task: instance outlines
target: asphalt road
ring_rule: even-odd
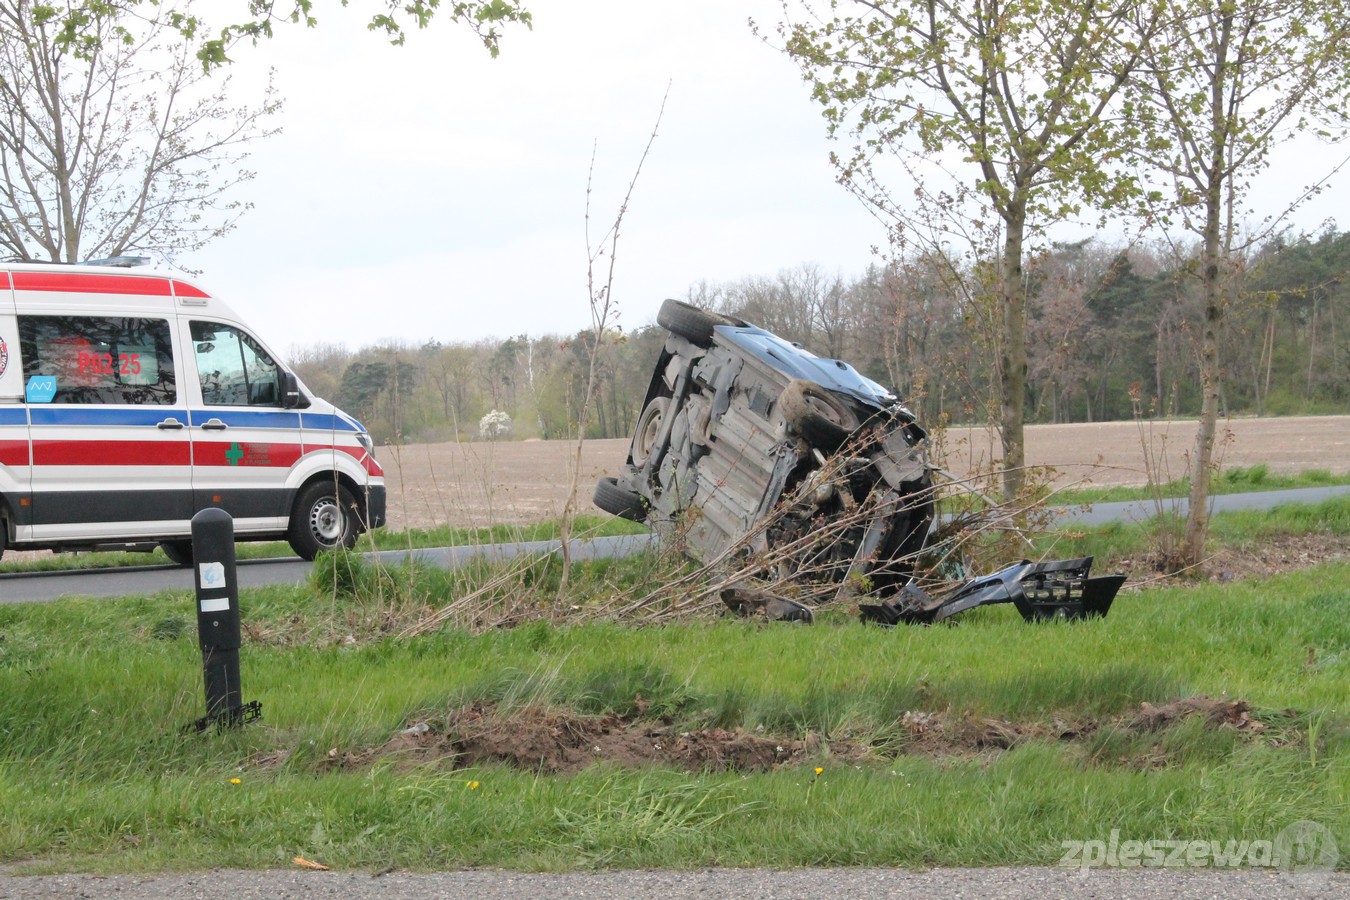
[[[1291,875],[1260,869],[1097,869],[1084,873],[1074,868],[1032,868],[934,869],[922,872],[879,868],[739,869],[542,874],[478,870],[423,874],[390,873],[385,875],[287,870],[210,872],[123,876],[61,875],[37,877],[0,876],[0,898],[51,900],[57,898],[131,897],[153,900],[242,900],[306,898],[354,900],[432,898],[511,898],[515,900],[612,897],[678,899],[735,897],[760,898],[922,898],[938,900],[965,898],[1072,898],[1160,900],[1231,898],[1278,900],[1350,896],[1350,873]]]
[[[0,574],[0,604],[47,601],[66,596],[114,597],[150,594],[165,590],[193,590],[192,570],[173,566],[147,566],[130,568],[56,572]],[[384,551],[376,554],[384,564],[399,565],[410,555],[424,564],[452,567],[476,556],[488,555],[504,559],[523,555],[559,552],[558,541],[547,541],[485,546],[453,547],[404,551]],[[1214,513],[1245,509],[1267,509],[1287,503],[1316,503],[1337,496],[1350,495],[1350,485],[1219,495],[1210,498]],[[237,569],[240,588],[306,581],[312,565],[297,558],[241,561]],[[1113,521],[1143,521],[1156,514],[1158,505],[1147,501],[1094,504],[1090,507],[1059,507],[1059,521],[1098,524]],[[627,554],[650,545],[652,537],[644,534],[573,542],[574,559],[595,558]],[[1162,501],[1167,507],[1183,515],[1188,505],[1184,499]]]
[[[1298,503],[1314,504],[1336,497],[1350,494],[1350,485],[1333,486],[1217,495],[1210,497],[1211,512],[1226,512],[1249,509],[1270,509],[1281,505]],[[1074,521],[1086,524],[1102,524],[1114,521],[1143,521],[1157,515],[1160,503],[1164,511],[1173,511],[1180,515],[1186,514],[1190,505],[1185,498],[1158,501],[1135,501],[1094,504],[1087,508],[1073,507],[1058,507],[1059,521]]]
[[[194,590],[193,570],[167,564],[110,569],[0,574],[0,604],[48,601],[68,596],[113,597],[153,594],[165,590]],[[481,546],[464,546],[404,551],[383,551],[370,555],[387,565],[400,565],[410,556],[422,563],[444,567],[460,565],[469,559],[484,556],[500,559],[559,552],[561,543],[557,540]],[[286,558],[240,561],[236,569],[240,588],[287,583],[299,583],[308,579],[313,564],[297,558]],[[571,542],[573,560],[626,555],[651,544],[650,535],[630,535]]]

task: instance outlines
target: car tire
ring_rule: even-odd
[[[294,552],[304,560],[313,560],[320,551],[341,547],[349,549],[355,545],[360,529],[355,499],[347,488],[328,479],[323,479],[310,484],[301,491],[293,508],[287,538]]]
[[[594,504],[607,513],[636,522],[645,521],[647,514],[647,507],[640,494],[619,485],[616,478],[607,476],[600,479],[596,487],[593,498]]]
[[[664,418],[670,408],[670,398],[659,396],[653,398],[643,410],[635,430],[631,451],[632,464],[636,467],[643,466],[654,448],[664,423]]]
[[[188,539],[163,541],[158,546],[171,563],[180,567],[191,567],[193,563],[193,542]]]
[[[741,324],[737,320],[701,309],[675,299],[666,299],[658,311],[657,321],[660,326],[695,345],[704,348],[710,347],[713,341],[714,327],[721,325],[734,325]]]
[[[860,423],[855,413],[838,395],[811,381],[797,379],[788,383],[779,397],[778,407],[789,429],[826,453],[834,453],[841,447]]]

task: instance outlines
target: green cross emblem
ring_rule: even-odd
[[[236,442],[231,444],[225,455],[231,466],[238,466],[239,462],[245,456],[244,451],[240,444]]]

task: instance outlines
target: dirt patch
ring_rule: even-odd
[[[764,772],[780,766],[800,764],[827,751],[834,759],[857,760],[867,755],[864,747],[845,741],[825,741],[817,737],[790,739],[732,729],[711,728],[682,731],[669,723],[611,715],[597,716],[556,709],[529,708],[508,713],[480,701],[451,712],[444,721],[416,720],[381,747],[348,753],[330,753],[330,762],[343,768],[368,766],[379,760],[392,759],[401,766],[446,765],[458,768],[497,764],[550,774],[573,774],[599,762],[621,767],[658,766],[694,771]]]
[[[969,756],[1006,750],[1031,741],[1078,741],[1107,726],[1132,734],[1159,732],[1194,716],[1202,716],[1207,728],[1231,728],[1255,735],[1265,730],[1245,701],[1197,696],[1157,706],[1144,702],[1137,711],[1106,720],[1023,722],[973,717],[945,712],[907,712],[898,724],[901,737],[876,747],[845,739],[827,740],[818,735],[794,738],[739,729],[709,728],[683,730],[671,723],[612,715],[586,715],[567,710],[532,708],[508,712],[481,701],[450,712],[444,720],[418,719],[381,746],[348,752],[329,750],[327,764],[335,768],[362,769],[384,760],[408,768],[432,765],[459,769],[498,764],[548,774],[574,774],[598,762],[627,769],[650,765],[695,772],[714,771],[763,772],[828,759],[834,764],[883,759],[899,755]],[[253,763],[265,769],[282,763],[288,756],[282,752],[257,756]]]
[[[1203,716],[1207,725],[1215,727],[1229,725],[1241,730],[1259,731],[1264,730],[1264,724],[1251,717],[1251,707],[1246,701],[1219,699],[1199,696],[1179,700],[1160,706],[1155,706],[1147,702],[1142,703],[1139,711],[1124,724],[1127,729],[1136,732],[1159,731],[1191,716]]]
[[[1178,699],[1158,706],[1143,701],[1137,711],[1102,720],[1091,719],[1026,723],[941,713],[907,712],[900,723],[903,736],[893,749],[899,753],[938,756],[969,756],[1009,749],[1031,741],[1079,742],[1107,728],[1125,735],[1141,735],[1163,731],[1195,716],[1201,716],[1207,728],[1230,728],[1252,735],[1264,733],[1266,725],[1255,718],[1247,701],[1203,696]],[[1157,761],[1153,756],[1135,763],[1151,764]]]
[[[1350,558],[1350,536],[1333,534],[1306,534],[1273,537],[1251,546],[1221,549],[1205,560],[1200,571],[1207,580],[1217,584],[1269,576],[1308,568],[1325,563]],[[1160,582],[1171,582],[1176,580],[1161,573],[1158,561],[1151,558],[1113,560],[1112,569],[1126,575],[1126,584],[1137,588]]]

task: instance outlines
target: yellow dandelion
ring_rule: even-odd
[[[476,790],[479,786],[479,782],[476,780],[472,780],[470,781],[466,781],[466,787],[470,790]]]
[[[815,774],[818,776],[822,774],[823,772],[823,768],[821,767],[816,767],[815,770]]]
[[[241,779],[237,777],[230,779],[230,783],[236,785],[241,784]]]

